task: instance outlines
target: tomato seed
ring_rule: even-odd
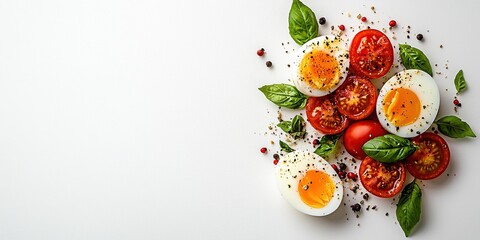
[[[261,153],[266,153],[267,152],[267,148],[266,147],[262,147],[260,150]]]
[[[274,165],[277,165],[279,161],[278,159],[274,159],[273,162]]]
[[[367,20],[367,18],[366,17],[362,17],[361,20],[362,22],[366,22]]]
[[[391,20],[389,23],[390,28],[391,27],[395,27],[397,23],[396,22],[395,20]]]
[[[342,31],[346,30],[345,29],[345,26],[343,25],[339,25],[339,29]]]
[[[265,52],[264,48],[260,48],[262,49],[257,50],[257,55],[259,56],[263,56]]]

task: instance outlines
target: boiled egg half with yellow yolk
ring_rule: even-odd
[[[292,207],[303,213],[314,216],[325,216],[335,211],[339,206],[343,197],[343,184],[336,172],[326,160],[314,153],[307,151],[294,151],[284,156],[276,167],[276,174],[277,184],[282,195]]]
[[[325,35],[313,39],[302,45],[299,49],[295,51],[295,56],[293,64],[294,73],[292,77],[295,85],[299,91],[309,96],[317,97],[326,95],[332,92],[340,86],[345,80],[348,70],[349,62],[348,57],[348,49],[346,43],[339,37],[331,35]]]
[[[423,71],[411,69],[402,71],[396,74],[386,82],[380,91],[377,101],[376,108],[378,118],[382,126],[389,132],[399,136],[409,138],[414,137],[426,131],[434,121],[439,109],[440,97],[438,88],[433,78],[428,74]]]

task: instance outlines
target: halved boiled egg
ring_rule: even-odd
[[[343,185],[338,175],[328,162],[316,154],[308,151],[294,151],[284,156],[276,167],[276,176],[279,189],[283,197],[297,210],[309,215],[316,216],[325,216],[335,211],[339,206],[343,197]]]
[[[376,106],[378,119],[383,127],[388,131],[399,136],[409,138],[414,137],[426,131],[434,121],[439,109],[440,99],[439,90],[433,78],[428,74],[420,70],[412,69],[402,71],[396,74],[386,82],[380,91]]]
[[[299,49],[295,51],[295,58],[293,64],[294,73],[293,76],[293,82],[299,91],[309,96],[313,96],[317,97],[326,95],[332,92],[340,86],[344,81],[348,72],[349,60],[348,49],[347,45],[341,38],[331,35],[325,35],[313,39],[302,45]]]

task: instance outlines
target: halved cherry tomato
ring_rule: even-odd
[[[324,134],[335,134],[339,133],[345,129],[349,124],[349,119],[344,115],[339,112],[333,100],[328,96],[322,97],[312,97],[308,98],[306,106],[306,110],[307,118],[313,128]]]
[[[429,132],[426,132],[412,139],[413,144],[417,146],[418,148],[411,156],[406,159],[406,167],[412,176],[419,179],[426,180],[435,178],[442,174],[446,169],[450,160],[450,153],[449,148],[445,140],[437,134]]]
[[[405,167],[402,162],[389,163],[381,163],[367,156],[362,162],[360,166],[359,173],[360,179],[362,184],[366,190],[376,196],[384,198],[389,198],[394,196],[400,192],[403,187],[405,181],[406,175]]]
[[[357,33],[353,39],[350,48],[350,66],[354,71],[356,73],[372,79],[381,77],[388,73],[393,63],[394,58],[393,55],[393,48],[391,43],[387,36],[378,30],[372,29],[367,29]]]
[[[388,133],[381,125],[377,120],[361,120],[363,121],[358,121],[350,125],[345,132],[343,140],[344,146],[348,153],[357,159],[363,160],[367,156],[363,150],[362,147],[367,141],[373,138],[384,135]]]
[[[378,94],[376,89],[374,85],[368,80],[362,77],[358,76],[349,76],[341,87],[335,91],[334,99],[339,111],[344,114],[349,118],[354,120],[358,120],[363,119],[369,116],[375,109]]]

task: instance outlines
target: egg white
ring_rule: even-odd
[[[380,91],[377,101],[376,106],[377,115],[380,123],[387,131],[402,137],[409,138],[414,137],[426,131],[431,126],[435,119],[439,109],[440,101],[439,91],[437,85],[432,77],[428,74],[420,70],[412,69],[399,72],[396,74],[386,82]],[[421,106],[420,114],[417,120],[409,125],[397,127],[389,122],[383,110],[383,101],[387,93],[392,89],[405,88],[414,92],[419,99]]]
[[[294,69],[292,79],[298,90],[306,95],[311,96],[318,97],[326,95],[336,90],[345,80],[349,68],[348,49],[347,44],[339,37],[332,35],[325,35],[313,39],[309,41],[296,50],[294,60],[292,65]],[[335,58],[339,66],[340,75],[339,76],[339,80],[337,84],[328,90],[324,90],[313,88],[306,82],[302,78],[300,74],[300,64],[304,56],[312,51],[314,49],[324,51]]]
[[[277,184],[281,194],[287,201],[293,207],[299,211],[312,216],[325,216],[335,211],[339,206],[343,198],[343,185],[341,180],[335,171],[327,161],[313,152],[305,151],[294,151],[284,156],[279,162],[276,167],[276,174]],[[312,208],[303,202],[298,192],[298,184],[308,170],[316,170],[321,171],[329,175],[335,185],[334,195],[326,206],[319,208]]]

